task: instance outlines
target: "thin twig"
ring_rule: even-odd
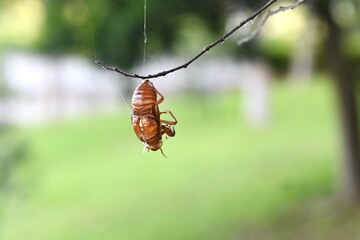
[[[273,11],[269,10],[267,14],[252,33],[245,37],[239,40],[237,43],[239,46],[247,42],[248,42],[258,35],[262,29],[269,18],[274,15],[280,12],[281,12],[294,9],[295,8],[299,5],[303,3],[306,0],[298,0],[298,1],[291,5],[287,6],[281,6],[277,9]]]
[[[191,59],[185,63],[177,67],[164,71],[155,74],[143,75],[134,74],[128,73],[115,67],[109,67],[98,60],[94,61],[105,69],[116,72],[130,78],[148,79],[160,77],[184,68],[186,68],[193,62],[199,58],[204,54],[217,45],[226,41],[226,39],[243,26],[250,21],[254,19],[271,5],[277,1],[278,0],[270,0],[270,1],[260,8],[247,18],[244,20],[238,25],[225,34],[215,41],[206,47]]]

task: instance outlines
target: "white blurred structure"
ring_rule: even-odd
[[[246,120],[254,127],[261,127],[265,125],[268,120],[269,116],[269,97],[271,73],[262,63],[258,62],[252,62],[247,68],[245,65],[243,76],[247,77],[247,79],[242,79],[241,83],[241,87],[244,93],[244,108]]]
[[[53,58],[21,52],[15,52],[4,55],[0,67],[0,78],[5,84],[11,95],[0,102],[0,116],[2,120],[20,124],[27,123],[31,123],[44,122],[71,116],[76,116],[96,111],[110,111],[119,107],[119,94],[115,85],[116,78],[95,65],[88,62],[84,59],[77,57],[69,56],[61,58]]]
[[[289,79],[299,82],[309,82],[313,73],[314,63],[314,59],[315,59],[314,55],[316,51],[316,39],[318,39],[317,33],[318,34],[317,30],[319,29],[318,24],[314,17],[307,21],[306,28],[303,29],[294,46],[294,51],[291,58],[291,62],[289,74]]]
[[[79,57],[69,56],[61,58],[56,58],[19,52],[14,52],[3,56],[0,62],[0,80],[4,81],[11,93],[10,97],[0,100],[0,120],[15,123],[38,123],[102,111],[112,111],[131,103],[123,103],[119,89],[124,92],[126,88],[125,84],[133,81],[134,85],[142,80],[126,79],[115,73],[107,71],[95,64]],[[263,66],[236,61],[227,57],[219,58],[209,58],[205,57],[190,65],[187,69],[183,69],[162,78],[152,79],[160,92],[167,96],[186,91],[203,92],[210,93],[240,88],[243,93],[246,119],[253,125],[260,125],[266,121],[268,113],[268,88],[270,76]],[[134,68],[131,72],[150,74],[159,72],[183,64],[186,60],[167,55],[150,59],[145,63]]]

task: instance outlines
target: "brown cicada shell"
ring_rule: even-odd
[[[131,104],[132,110],[132,114],[131,118],[134,131],[138,137],[144,144],[144,150],[150,151],[148,150],[156,151],[160,149],[161,153],[165,156],[161,148],[162,146],[162,136],[164,133],[170,137],[175,136],[175,131],[172,126],[177,124],[177,120],[171,111],[167,110],[162,112],[160,112],[158,105],[164,101],[164,97],[154,86],[152,82],[148,80],[143,80],[140,84],[135,90],[133,95]],[[173,121],[165,120],[160,118],[162,114],[169,114],[173,119]]]

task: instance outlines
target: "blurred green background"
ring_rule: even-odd
[[[129,106],[132,93],[139,81],[122,77],[104,70],[95,64],[94,59],[133,72],[154,73],[183,63],[267,1],[206,0],[147,0],[146,11],[147,42],[144,46],[144,1],[116,0],[67,1],[45,0],[0,0],[0,240],[120,239],[360,239],[360,214],[358,206],[360,191],[360,158],[358,118],[358,89],[360,50],[360,5],[358,1],[322,0],[306,1],[295,9],[271,17],[259,36],[248,43],[238,46],[237,42],[257,27],[264,14],[186,69],[153,81],[166,100],[159,107],[171,110],[178,119],[175,138],[164,139],[163,149],[168,158],[164,158],[160,152],[142,153],[142,146],[131,127]],[[295,2],[279,0],[271,9]]]

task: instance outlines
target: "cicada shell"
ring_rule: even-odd
[[[167,110],[162,112],[159,109],[159,105],[164,101],[164,97],[154,86],[152,82],[148,80],[143,80],[140,84],[135,90],[131,101],[132,113],[131,117],[133,128],[135,132],[138,137],[144,144],[144,149],[148,151],[150,150],[155,151],[160,150],[163,155],[165,156],[161,148],[162,146],[162,135],[165,134],[170,137],[175,136],[175,131],[173,126],[177,124],[177,120],[171,111]],[[161,119],[161,114],[169,114],[173,120],[165,120]]]

